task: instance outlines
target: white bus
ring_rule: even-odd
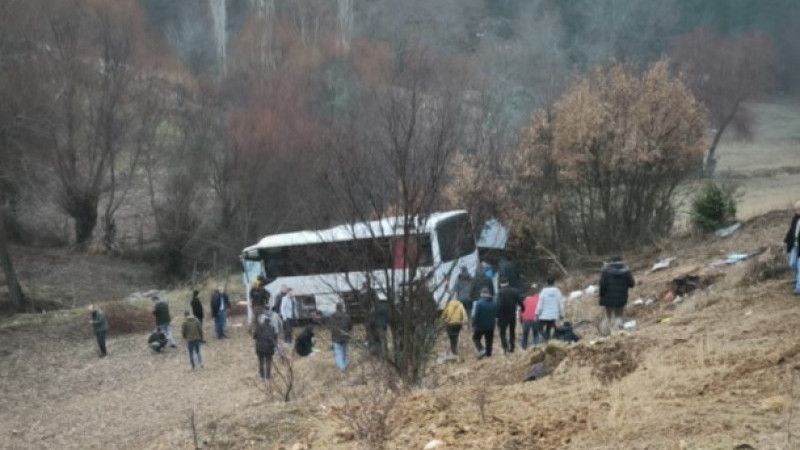
[[[475,273],[479,262],[477,249],[470,217],[465,210],[447,211],[409,219],[408,230],[404,232],[404,217],[392,217],[377,221],[346,224],[323,230],[294,232],[266,236],[256,244],[244,249],[241,257],[247,293],[253,280],[262,275],[269,281],[266,288],[274,299],[283,284],[291,287],[301,319],[315,309],[324,315],[332,314],[337,302],[343,301],[344,296],[360,288],[368,275],[379,296],[384,297],[387,285],[399,286],[409,277],[408,266],[416,266],[415,280],[428,277],[428,285],[441,308],[445,300],[444,278],[457,273],[460,266],[465,266],[471,274]],[[395,276],[395,283],[387,283],[387,276]]]

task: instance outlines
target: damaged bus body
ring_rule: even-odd
[[[461,266],[466,267],[471,274],[475,273],[479,260],[471,221],[467,211],[458,210],[413,217],[390,217],[375,221],[346,224],[322,230],[293,232],[266,236],[256,244],[244,249],[241,256],[244,282],[248,293],[251,281],[262,275],[267,281],[266,288],[274,300],[282,285],[291,286],[299,320],[308,319],[315,309],[324,315],[332,314],[338,302],[343,302],[361,288],[367,279],[379,297],[385,300],[387,289],[400,287],[408,280],[427,279],[428,287],[441,308],[446,300],[444,281]]]

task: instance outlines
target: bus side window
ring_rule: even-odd
[[[413,238],[407,241],[407,246],[404,246],[405,239],[401,238],[395,239],[393,244],[394,250],[393,269],[402,269],[415,264],[418,253],[416,240]],[[406,247],[408,251],[407,256],[405,253]]]

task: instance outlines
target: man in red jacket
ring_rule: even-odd
[[[540,336],[539,325],[536,319],[535,312],[537,308],[539,298],[537,282],[531,285],[531,292],[523,301],[524,308],[520,313],[520,319],[522,327],[521,349],[526,349],[528,345],[528,336],[532,331],[534,346],[540,342]]]

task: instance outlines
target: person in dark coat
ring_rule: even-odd
[[[511,261],[504,257],[501,257],[498,263],[498,272],[499,278],[505,278],[510,286],[518,290],[518,291],[522,291],[522,287],[520,281],[519,275],[517,271],[516,266]]]
[[[491,357],[492,351],[493,337],[497,313],[497,305],[490,293],[489,288],[483,288],[480,292],[480,297],[474,305],[472,318],[473,338],[473,342],[479,359],[485,357]],[[486,344],[482,345],[481,340]]]
[[[254,331],[253,336],[255,343],[255,348],[258,360],[259,368],[259,375],[262,380],[270,379],[271,375],[272,360],[277,343],[277,332],[273,327],[270,322],[263,314],[258,319],[258,323]]]
[[[515,330],[518,308],[524,311],[524,306],[522,302],[522,297],[519,290],[509,284],[508,279],[500,278],[500,288],[497,295],[497,324],[504,353],[512,353],[514,350],[516,337]]]
[[[107,356],[106,341],[106,337],[108,330],[108,322],[106,316],[103,311],[97,308],[93,305],[89,306],[91,321],[96,338],[99,350],[99,357],[103,357]]]
[[[161,328],[168,341],[170,347],[176,348],[176,342],[173,335],[171,327],[171,318],[168,304],[157,296],[153,296],[152,299],[154,305],[152,313],[155,318],[156,326]]]
[[[313,342],[314,334],[312,325],[307,325],[300,333],[295,340],[294,350],[296,354],[303,357],[308,356],[312,352],[313,346]]]
[[[462,303],[468,316],[470,316],[472,311],[473,303],[476,297],[473,297],[473,277],[470,275],[466,266],[460,266],[460,272],[453,287],[453,292],[456,299]]]
[[[226,316],[231,307],[229,297],[224,291],[223,287],[219,286],[213,295],[211,301],[211,313],[215,323],[215,330],[218,339],[226,338],[225,332],[226,320]]]
[[[485,288],[489,290],[489,294],[494,297],[495,293],[494,284],[492,278],[487,276],[482,269],[480,265],[473,279],[472,286],[471,299],[477,299],[480,295],[481,290]]]
[[[790,267],[794,273],[795,277],[794,289],[793,290],[794,295],[800,295],[800,266],[798,263],[798,253],[800,250],[798,243],[800,240],[800,201],[797,201],[794,206],[795,212],[784,240]]]
[[[269,305],[270,294],[261,283],[261,280],[257,279],[252,282],[252,287],[249,294],[251,303],[251,308],[254,320],[257,320],[259,317]]]
[[[617,256],[603,269],[599,284],[599,302],[601,306],[605,307],[605,318],[603,327],[606,331],[612,326],[618,330],[622,328],[624,309],[628,300],[628,292],[630,288],[634,287],[635,282],[629,267],[623,263],[621,257]]]
[[[202,324],[204,316],[204,313],[201,301],[199,297],[199,290],[194,290],[192,299],[190,305],[192,311],[192,315]]]
[[[167,337],[163,331],[162,327],[156,327],[150,335],[148,339],[148,345],[153,351],[157,353],[161,353],[162,349],[167,345]]]

